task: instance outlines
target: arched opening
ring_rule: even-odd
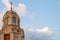
[[[11,24],[10,18],[8,16],[7,19],[7,25]]]
[[[14,17],[13,16],[12,21],[13,25],[16,25],[16,18]]]

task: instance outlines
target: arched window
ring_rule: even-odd
[[[8,26],[10,24],[11,24],[10,18],[8,16],[7,21]]]
[[[14,17],[13,16],[12,21],[13,25],[16,25],[16,18]]]

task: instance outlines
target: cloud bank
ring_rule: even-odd
[[[2,23],[3,25],[2,19],[2,17],[3,19],[2,14],[0,14],[0,30],[2,27]]]
[[[42,29],[28,29],[28,31],[26,31],[25,35],[26,33],[26,39],[24,40],[54,40],[52,38],[53,32],[47,27],[46,27]]]

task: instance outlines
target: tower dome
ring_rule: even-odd
[[[3,24],[4,26],[9,25],[15,25],[19,26],[19,17],[15,11],[11,10],[9,11],[8,11],[4,14],[3,19]]]

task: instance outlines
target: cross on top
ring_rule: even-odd
[[[12,9],[12,2],[10,2],[11,6],[11,11]]]

